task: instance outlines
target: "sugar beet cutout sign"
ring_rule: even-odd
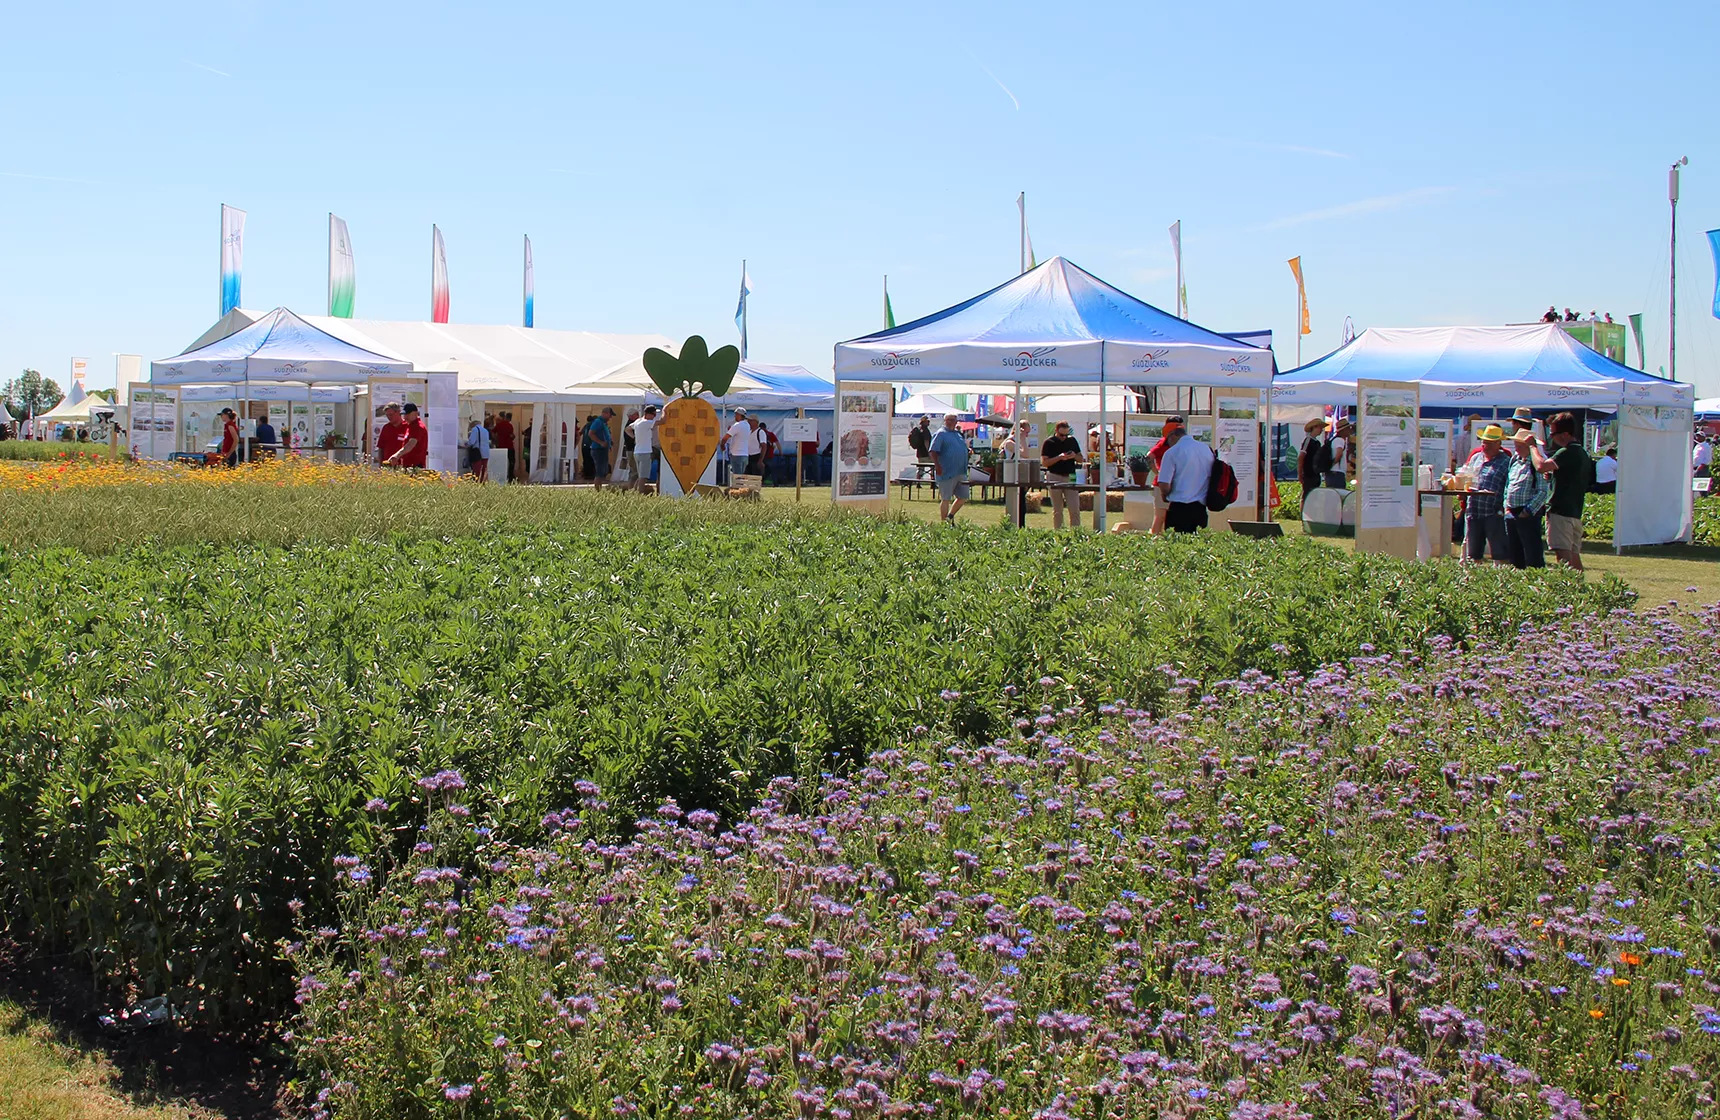
[[[739,348],[728,344],[711,354],[703,337],[694,334],[683,343],[679,358],[655,346],[644,351],[643,363],[650,378],[665,394],[666,404],[656,429],[660,451],[685,493],[690,494],[715,455],[721,440],[720,421],[714,406],[697,395],[703,391],[719,397],[727,393],[739,366]]]

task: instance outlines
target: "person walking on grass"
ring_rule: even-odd
[[[1168,504],[1164,522],[1166,530],[1189,534],[1208,525],[1207,496],[1214,456],[1210,449],[1190,436],[1183,418],[1175,415],[1165,421],[1164,434],[1167,445],[1160,462],[1157,484],[1159,492]]]
[[[1549,424],[1549,443],[1553,446],[1552,461],[1554,467],[1552,496],[1547,517],[1547,544],[1561,562],[1578,571],[1583,570],[1582,552],[1582,515],[1586,496],[1596,475],[1594,462],[1577,440],[1578,425],[1574,414],[1566,412],[1554,415]]]
[[[1545,567],[1544,551],[1543,515],[1552,495],[1552,483],[1544,478],[1538,464],[1535,436],[1531,430],[1519,429],[1512,438],[1513,452],[1503,500],[1509,560],[1517,569]]]
[[[604,406],[598,416],[593,419],[587,433],[594,470],[594,489],[601,490],[609,479],[613,466],[612,455],[613,438],[609,422],[616,416],[612,406]]]
[[[1498,424],[1488,424],[1478,432],[1480,464],[1474,487],[1465,497],[1464,558],[1470,562],[1479,562],[1490,554],[1494,563],[1509,564],[1510,550],[1505,525],[1503,502],[1513,456],[1503,450],[1504,432]]]
[[[971,491],[967,478],[969,451],[966,442],[957,428],[958,414],[945,415],[943,428],[934,435],[928,448],[934,464],[935,479],[940,499],[940,513],[943,523],[954,525],[956,515],[969,498]]]

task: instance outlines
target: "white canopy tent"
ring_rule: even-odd
[[[54,409],[36,416],[35,420],[45,423],[81,423],[88,424],[94,419],[96,414],[111,416],[117,411],[117,405],[98,397],[87,396],[73,404],[67,399],[63,399]]]
[[[1424,408],[1503,409],[1526,406],[1548,412],[1570,409],[1598,409],[1619,414],[1619,482],[1615,501],[1614,540],[1615,548],[1689,540],[1693,531],[1690,443],[1695,401],[1693,385],[1657,378],[1614,361],[1580,343],[1555,324],[1492,327],[1370,328],[1336,351],[1278,377],[1271,393],[1278,406],[1355,405],[1358,379],[1417,383]]]
[[[977,297],[914,322],[836,345],[834,368],[839,392],[843,381],[1013,384],[1019,415],[1022,390],[1079,392],[1082,388],[1099,396],[1102,431],[1110,402],[1107,386],[1150,384],[1209,388],[1268,389],[1274,372],[1271,352],[1190,323],[1125,293],[1058,256]],[[1105,480],[1101,471],[1100,494],[1094,505],[1097,526],[1104,528]]]

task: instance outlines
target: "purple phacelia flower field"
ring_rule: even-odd
[[[1465,648],[1436,640],[1424,655],[1375,650],[1309,674],[1176,683],[1154,711],[1135,710],[1125,697],[1079,697],[1047,677],[1042,709],[1001,739],[966,741],[940,719],[850,773],[776,779],[757,808],[735,820],[666,803],[640,821],[617,820],[604,791],[584,783],[579,803],[544,819],[541,844],[509,843],[456,772],[426,776],[422,836],[400,859],[339,860],[341,927],[309,930],[288,950],[302,972],[291,1042],[313,1076],[319,1116],[1198,1117],[1712,1117],[1720,1031],[1720,859],[1714,823],[1717,612],[1586,617],[1565,612]]]

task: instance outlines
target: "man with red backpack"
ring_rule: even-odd
[[[1164,526],[1170,531],[1192,532],[1208,525],[1208,494],[1215,458],[1212,451],[1189,435],[1184,418],[1170,417],[1163,428],[1168,445],[1160,462],[1157,486],[1168,505]]]

